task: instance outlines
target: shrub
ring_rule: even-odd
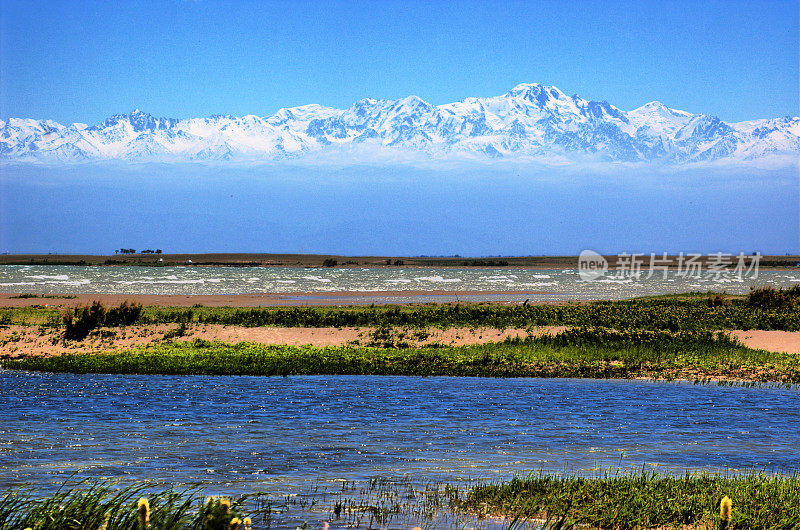
[[[100,301],[95,301],[89,306],[74,308],[65,312],[62,318],[65,328],[64,338],[71,340],[83,340],[94,329],[101,326],[121,326],[133,324],[139,317],[142,311],[142,305],[125,300],[119,306],[107,310]]]
[[[142,305],[135,302],[129,302],[125,300],[116,308],[110,308],[107,312],[103,324],[107,326],[123,326],[132,324],[137,321],[141,314],[142,310]]]
[[[106,309],[100,301],[94,301],[91,305],[70,310],[64,313],[63,320],[66,328],[64,337],[71,340],[82,340],[94,329],[102,324],[106,313]]]
[[[724,292],[722,293],[714,293],[709,295],[707,302],[709,307],[717,307],[730,305],[731,303],[730,299],[725,295],[728,294]]]
[[[746,299],[746,304],[751,307],[766,309],[785,308],[789,308],[794,306],[800,298],[800,286],[796,285],[788,289],[776,288],[770,286],[766,287],[752,288]]]

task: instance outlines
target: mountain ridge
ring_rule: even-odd
[[[319,153],[351,163],[356,149],[360,156],[390,157],[406,151],[434,161],[452,158],[574,161],[590,159],[600,162],[654,162],[672,165],[719,161],[745,163],[780,155],[794,161],[800,159],[800,117],[771,118],[728,123],[712,115],[689,113],[652,101],[628,112],[607,102],[586,100],[577,95],[568,96],[557,87],[523,82],[500,96],[470,98],[435,106],[414,95],[395,100],[366,98],[353,103],[347,110],[313,104],[281,109],[271,116],[246,115],[241,117],[225,115],[183,119],[156,117],[138,109],[126,114],[116,114],[95,125],[76,123],[66,126],[53,121],[15,118],[0,121],[0,161],[63,163],[108,160],[174,162],[195,161],[217,162],[240,161],[262,163],[301,159]]]

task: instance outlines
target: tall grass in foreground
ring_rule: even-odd
[[[688,528],[699,529],[796,529],[800,527],[800,478],[796,476],[770,476],[758,473],[744,473],[722,476],[697,473],[666,475],[643,471],[629,474],[604,474],[591,478],[541,473],[500,483],[480,483],[470,486],[433,483],[424,480],[373,478],[367,483],[340,481],[330,488],[315,482],[305,494],[270,500],[263,492],[232,499],[203,498],[198,489],[153,492],[139,485],[116,490],[114,484],[100,481],[65,486],[55,494],[41,496],[31,489],[13,488],[0,495],[0,528],[53,530],[103,529],[108,530],[180,530],[235,530],[297,527],[288,521],[303,521],[310,510],[339,528],[456,528],[477,526],[464,522],[502,516],[508,529],[532,522],[534,528],[589,528],[644,529]]]
[[[686,473],[683,477],[644,472],[616,475],[608,473],[596,478],[539,474],[502,483],[479,485],[471,489],[459,507],[483,515],[503,515],[511,517],[558,520],[563,528],[579,527],[628,529],[641,528],[675,528],[687,525],[692,528],[779,529],[791,530],[800,528],[800,476],[770,476],[758,473],[725,476]],[[727,513],[721,506],[726,496],[730,502]]]
[[[69,354],[47,357],[31,357],[5,360],[2,366],[6,369],[82,373],[205,375],[368,375],[548,377],[632,378],[701,380],[715,378],[770,382],[785,384],[800,383],[800,356],[774,353],[746,348],[723,334],[632,331],[618,331],[603,329],[576,329],[553,335],[479,345],[406,348],[278,346],[248,343],[230,344],[199,340],[161,344],[108,354]]]
[[[177,491],[171,489],[154,493],[145,486],[131,486],[120,489],[112,482],[87,482],[80,484],[66,484],[53,495],[41,497],[34,490],[27,488],[13,488],[0,495],[0,529],[63,530],[159,530],[176,529],[199,530],[244,530],[241,506],[246,497],[235,499],[204,498],[196,488]]]

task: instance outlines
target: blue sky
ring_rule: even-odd
[[[5,0],[0,5],[0,117],[50,118],[63,123],[95,123],[112,114],[141,108],[154,114],[173,117],[204,116],[217,113],[270,115],[280,108],[310,103],[344,107],[363,97],[398,98],[414,93],[435,105],[476,96],[500,95],[521,82],[541,82],[590,99],[605,99],[626,111],[655,99],[675,108],[718,115],[728,121],[798,114],[800,7],[797,1],[656,1],[580,2],[416,1],[234,2],[172,0],[111,2],[53,2]]]

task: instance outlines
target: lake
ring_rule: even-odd
[[[610,380],[347,376],[276,377],[136,376],[53,374],[0,371],[0,489],[25,482],[48,488],[74,474],[76,478],[117,477],[125,481],[148,480],[154,484],[203,483],[209,490],[230,493],[262,490],[276,494],[302,491],[311,481],[364,480],[379,476],[458,482],[474,479],[506,479],[515,474],[538,470],[590,474],[610,465],[663,471],[760,469],[787,473],[800,469],[800,395],[796,389],[736,388],[707,385]]]
[[[581,281],[575,270],[550,270],[499,268],[324,268],[320,269],[245,267],[154,267],[122,266],[104,267],[44,265],[26,266],[0,265],[0,292],[47,293],[202,295],[221,295],[263,293],[332,293],[352,291],[398,291],[400,296],[371,296],[342,298],[342,303],[360,302],[441,301],[493,301],[617,299],[639,296],[711,290],[740,294],[747,293],[752,285],[772,285],[778,287],[790,287],[800,282],[800,271],[788,270],[759,271],[758,278],[716,278],[712,275],[682,277],[671,271],[665,278],[660,271],[651,277],[613,279],[609,278],[589,282]],[[426,291],[448,291],[454,294],[426,294]],[[459,291],[484,291],[477,294],[458,294]],[[511,291],[511,294],[498,294],[497,291]]]

